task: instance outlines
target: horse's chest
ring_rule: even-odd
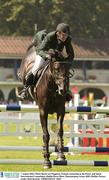
[[[53,94],[55,95],[50,97],[49,95],[49,99],[48,108],[50,114],[51,112],[51,114],[55,112],[57,112],[58,106],[59,108],[60,100],[60,96],[57,94]]]

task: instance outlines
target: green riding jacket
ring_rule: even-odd
[[[40,44],[36,47],[36,51],[38,55],[39,55],[43,58],[45,59],[46,55],[47,55],[47,51],[50,49],[57,50],[61,52],[63,51],[64,47],[65,47],[68,57],[69,60],[73,60],[74,58],[74,52],[71,41],[72,40],[70,36],[69,35],[65,42],[59,41],[57,38],[56,31],[53,32],[51,32],[47,34]]]

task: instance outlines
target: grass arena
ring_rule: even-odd
[[[1,133],[0,140],[1,144],[0,145],[0,170],[3,171],[48,171],[44,169],[43,168],[43,158],[42,149],[43,151],[42,135],[37,133],[36,134],[32,132],[29,135],[29,127],[33,127],[35,133],[35,130],[38,130],[30,123],[29,119],[31,118],[35,122],[36,120],[30,115],[28,119],[27,117],[26,120],[26,126],[25,123],[25,118],[21,118],[21,113],[17,112],[22,110],[22,108],[19,109],[18,106],[14,107],[5,105],[4,106],[0,106],[1,111],[5,112],[1,112],[0,123],[0,135]],[[64,136],[65,145],[64,152],[65,150],[66,159],[64,162],[58,161],[56,159],[56,153],[52,153],[52,151],[57,153],[57,149],[51,145],[50,147],[52,167],[49,171],[61,171],[59,172],[70,171],[109,171],[109,149],[106,145],[106,138],[108,135],[101,139],[103,139],[105,147],[67,147],[67,146],[69,142],[69,136]],[[87,113],[91,112],[91,108],[95,112],[95,108],[87,107],[89,108],[84,108],[85,114],[87,110]],[[78,110],[81,114],[81,110],[82,111],[80,107],[76,108],[74,108],[74,112]],[[65,135],[67,130],[66,127],[66,119],[64,122],[64,127]],[[108,108],[102,108],[101,111],[105,112],[108,111]],[[53,123],[55,122],[51,119],[55,118],[52,115],[49,120],[49,121]],[[23,107],[23,111],[28,111],[28,110],[27,106]],[[41,130],[40,124],[39,123],[39,127],[37,123],[37,128]],[[25,113],[27,116],[28,117],[28,113]],[[5,127],[2,122],[7,126]],[[98,107],[98,111],[100,111],[100,107],[99,109]],[[24,127],[26,130],[28,131],[24,131]],[[22,125],[19,123],[22,122]],[[32,112],[32,108],[31,106],[31,110]]]

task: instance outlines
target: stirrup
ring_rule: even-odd
[[[29,87],[30,86],[24,86],[24,88],[18,93],[20,94],[27,91]]]
[[[24,100],[26,97],[26,92],[23,92],[17,96],[20,100]]]
[[[20,100],[24,100],[26,97],[27,91],[29,87],[28,85],[27,87],[25,87],[21,90],[17,96]]]

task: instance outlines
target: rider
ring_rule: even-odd
[[[47,34],[42,41],[37,47],[36,45],[36,51],[37,53],[35,62],[31,72],[27,77],[26,82],[22,91],[22,92],[19,97],[22,99],[24,99],[26,95],[26,93],[27,87],[33,85],[34,74],[35,76],[36,74],[36,70],[43,64],[46,59],[51,60],[53,54],[48,51],[50,50],[54,50],[52,51],[59,52],[57,53],[61,56],[63,55],[61,54],[64,48],[65,47],[67,55],[66,60],[70,62],[72,62],[74,58],[74,51],[71,42],[70,30],[69,25],[64,23],[60,23],[59,25],[58,23],[56,30]],[[67,91],[69,88],[69,82],[67,82]]]

